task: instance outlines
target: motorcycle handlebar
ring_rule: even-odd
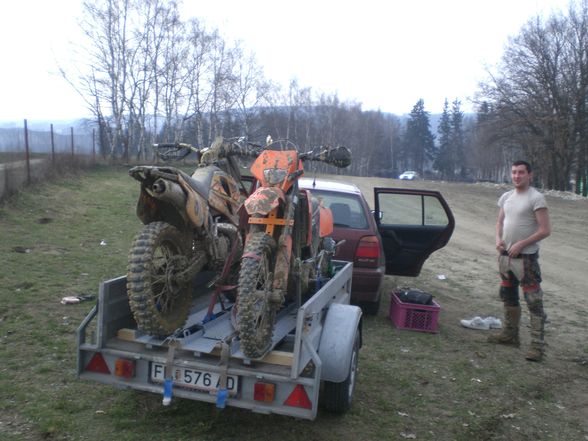
[[[324,162],[328,164],[333,165],[339,168],[344,168],[350,165],[351,161],[351,152],[347,147],[341,146],[333,148],[322,148],[318,151],[314,150],[300,155],[300,159],[305,160],[310,160]]]
[[[195,147],[190,144],[184,143],[164,143],[154,144],[157,154],[163,159],[182,159],[192,152],[198,153],[198,162],[202,164],[209,164],[221,158],[234,155],[255,158],[260,155],[262,151],[270,147],[271,144],[265,147],[259,144],[249,142],[243,137],[230,139],[218,138],[210,147],[202,148]],[[351,162],[351,153],[349,149],[343,146],[339,146],[334,148],[322,147],[316,148],[308,152],[299,154],[299,159],[303,161],[307,160],[324,162],[331,165],[341,168],[347,167]],[[287,141],[287,146],[297,148],[291,141]],[[281,141],[271,142],[274,144]]]

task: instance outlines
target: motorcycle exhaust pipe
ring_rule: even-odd
[[[180,209],[184,209],[186,205],[186,196],[179,184],[159,178],[151,185],[151,190],[153,197],[163,201],[168,202]]]

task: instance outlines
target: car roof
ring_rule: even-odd
[[[300,188],[308,189],[312,190],[312,189],[344,193],[361,194],[360,189],[356,185],[347,183],[340,182],[332,180],[321,179],[307,178],[301,178],[299,181]]]

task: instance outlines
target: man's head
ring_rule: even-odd
[[[516,190],[525,191],[529,187],[532,180],[532,170],[531,166],[527,161],[519,160],[512,163],[511,172],[511,177]]]

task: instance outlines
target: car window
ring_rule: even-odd
[[[388,194],[380,194],[379,197],[381,216],[380,223],[383,225],[419,225],[444,226],[448,224],[448,220],[446,212],[440,202],[436,197],[424,195]]]
[[[368,222],[366,217],[366,213],[358,196],[351,194],[347,194],[332,192],[317,190],[311,190],[312,195],[322,200],[324,206],[330,208],[332,212],[335,226],[362,229],[368,228]]]

